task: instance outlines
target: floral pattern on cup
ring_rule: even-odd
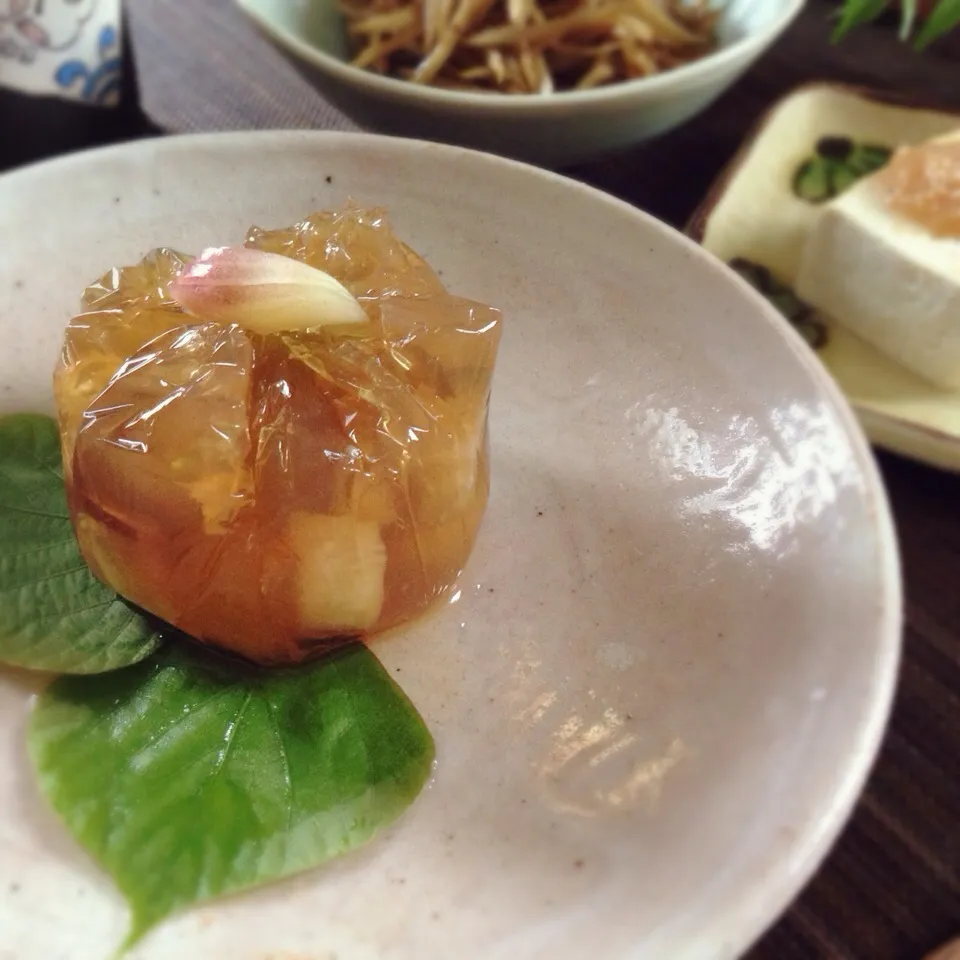
[[[811,204],[821,204],[833,199],[862,177],[876,171],[886,164],[892,153],[891,148],[878,144],[857,142],[845,136],[823,136],[816,142],[813,155],[801,163],[794,172],[792,183],[793,193],[799,198]]]
[[[734,270],[778,309],[802,336],[813,349],[819,349],[826,345],[828,338],[828,328],[822,316],[816,312],[814,308],[798,297],[791,288],[775,278],[767,267],[745,258],[738,257],[729,262],[729,266]]]
[[[55,96],[101,106],[112,106],[119,102],[121,61],[121,0],[0,0],[0,86],[28,93]]]
[[[121,76],[121,59],[118,52],[119,40],[117,30],[111,25],[104,25],[97,36],[97,61],[88,63],[79,58],[67,60],[58,67],[55,74],[55,83],[65,90],[75,89],[81,100],[101,105],[111,105],[119,99]]]

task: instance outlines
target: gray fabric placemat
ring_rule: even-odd
[[[307,128],[354,131],[359,128],[315,91],[230,0],[132,0],[125,5],[131,40],[133,45],[142,110],[159,127],[170,132],[188,132],[267,128]]]

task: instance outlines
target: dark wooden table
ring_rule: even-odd
[[[896,515],[906,584],[905,656],[897,704],[882,754],[853,820],[822,870],[787,916],[749,953],[749,960],[918,960],[948,938],[960,935],[960,478],[883,454],[880,461]],[[630,201],[681,228],[712,181],[764,110],[793,87],[812,80],[835,80],[913,94],[960,107],[960,32],[918,56],[897,42],[894,21],[884,20],[851,36],[838,48],[828,43],[830,5],[824,0],[809,0],[809,7],[781,43],[707,113],[674,134],[614,159],[571,171],[573,175]],[[106,112],[26,98],[0,90],[0,171],[59,153],[159,133],[140,112],[128,54],[123,106]]]

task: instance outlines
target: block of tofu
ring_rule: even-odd
[[[960,236],[937,235],[916,219],[890,209],[889,176],[882,171],[864,179],[824,207],[806,243],[796,285],[797,295],[839,322],[897,362],[935,384],[948,389],[960,389]],[[960,132],[935,142],[960,141]],[[960,168],[955,175],[960,184]]]

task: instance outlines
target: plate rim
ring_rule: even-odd
[[[846,769],[839,773],[810,822],[797,831],[774,873],[759,877],[723,913],[715,906],[706,917],[718,939],[705,954],[697,944],[688,944],[670,960],[736,960],[774,924],[800,894],[831,850],[850,818],[878,756],[893,705],[902,653],[903,595],[898,540],[886,488],[864,430],[838,384],[788,321],[750,284],[690,236],[621,199],[569,177],[530,164],[458,146],[362,132],[299,130],[245,130],[156,136],[88,149],[20,167],[0,175],[0,192],[45,175],[78,166],[97,165],[116,156],[131,156],[154,162],[166,155],[203,149],[255,152],[259,145],[368,150],[383,153],[412,149],[438,154],[455,161],[511,170],[513,175],[549,181],[564,189],[576,192],[637,220],[663,243],[679,245],[703,269],[713,271],[753,303],[759,320],[778,329],[787,347],[829,406],[844,434],[863,484],[860,492],[875,541],[873,553],[879,587],[875,607],[870,681]],[[639,941],[628,955],[639,958],[646,947]]]

